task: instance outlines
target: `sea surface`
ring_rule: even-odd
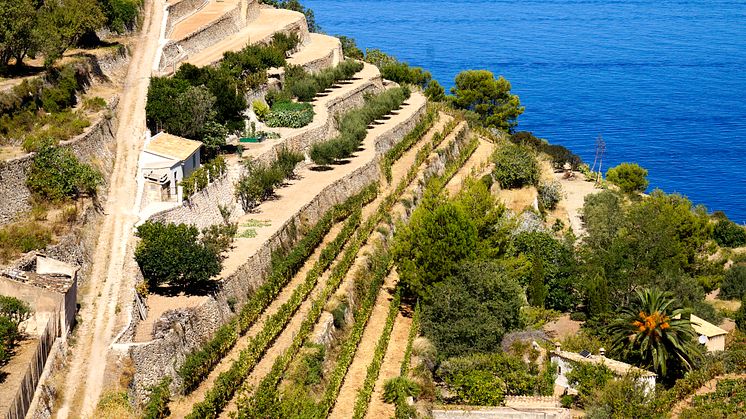
[[[543,0],[503,1],[471,0],[454,1],[426,0],[302,0],[303,4],[315,11],[317,22],[325,33],[353,36],[361,48],[378,48],[409,63],[427,68],[448,89],[457,73],[466,69],[487,69],[510,80],[526,109],[519,119],[519,130],[526,130],[553,143],[565,145],[588,162],[593,162],[595,140],[600,134],[608,145],[603,169],[630,160],[648,169],[651,187],[682,194],[711,211],[722,210],[734,221],[746,224],[746,1],[701,0],[697,1],[582,1]]]

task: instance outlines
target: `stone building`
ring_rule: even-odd
[[[183,198],[183,191],[179,183],[201,165],[200,156],[201,142],[187,139],[162,132],[148,139],[143,149],[140,160],[140,170],[145,182],[145,193],[156,196],[159,200],[181,202]]]
[[[599,355],[595,355],[588,353],[579,353],[562,351],[559,343],[556,343],[555,350],[551,352],[551,362],[558,364],[558,374],[554,384],[567,389],[573,389],[565,375],[572,370],[574,365],[581,363],[590,363],[598,365],[604,365],[611,370],[617,378],[621,378],[632,372],[639,374],[638,381],[642,383],[647,391],[654,391],[656,380],[656,374],[651,372],[620,361],[605,357],[605,351],[601,347]]]

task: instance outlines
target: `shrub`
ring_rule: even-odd
[[[587,317],[585,313],[583,312],[574,312],[570,314],[570,319],[574,321],[579,321],[583,322],[587,320]]]
[[[301,67],[295,66],[290,66],[286,67],[286,82],[287,90],[301,101],[308,102],[314,99],[317,94],[324,91],[332,86],[339,81],[350,79],[364,67],[363,63],[355,60],[348,59],[339,63],[336,67],[324,69],[314,74],[310,74],[304,71]]]
[[[278,127],[299,128],[307,125],[313,121],[314,114],[313,106],[307,103],[283,102],[275,102],[265,119],[267,126],[272,127]]]
[[[5,316],[19,323],[29,317],[32,311],[28,303],[17,298],[13,297],[0,295],[0,316]]]
[[[572,170],[577,170],[582,164],[582,159],[565,147],[560,145],[549,144],[546,140],[535,137],[531,132],[522,131],[510,135],[510,141],[518,145],[529,146],[540,152],[547,154],[552,159],[552,163],[555,169],[562,169],[565,164],[570,164]]]
[[[501,188],[507,189],[518,188],[529,185],[536,185],[539,179],[539,166],[535,156],[528,150],[524,147],[513,145],[508,145],[497,150],[493,158],[495,165],[493,171],[493,175],[495,179],[499,184]]]
[[[607,383],[614,378],[614,374],[609,368],[602,364],[578,363],[573,363],[572,370],[566,373],[567,381],[573,388],[577,390],[580,397],[580,404],[584,404],[594,391],[599,388],[603,388]]]
[[[746,245],[746,228],[745,228],[727,219],[716,221],[713,231],[713,238],[720,246],[727,247],[738,247]]]
[[[170,376],[163,379],[156,385],[149,387],[149,393],[148,400],[143,409],[143,419],[159,419],[169,417],[171,412],[168,405],[170,401],[171,394],[169,388],[171,381]]]
[[[245,170],[236,184],[236,195],[240,200],[245,211],[248,211],[254,208],[262,202],[272,196],[275,188],[279,187],[286,178],[293,177],[296,164],[303,160],[303,156],[299,153],[290,151],[286,149],[282,149],[278,154],[278,158],[270,165],[249,160],[245,164]]]
[[[18,333],[17,324],[9,319],[8,317],[0,316],[0,365],[7,363],[11,356],[12,349],[18,337]]]
[[[606,174],[606,180],[616,185],[625,193],[629,193],[644,192],[647,188],[649,183],[647,179],[648,171],[637,164],[631,163],[623,163],[615,167],[609,169]]]
[[[555,209],[560,200],[563,198],[563,191],[560,182],[556,180],[552,180],[552,181],[540,183],[538,189],[538,198],[541,206],[547,209],[551,210]]]
[[[56,147],[47,145],[41,148],[33,158],[26,184],[34,195],[42,199],[58,202],[68,198],[76,198],[82,195],[94,196],[98,187],[103,181],[103,176],[89,165],[79,162],[69,149]]]
[[[729,269],[726,273],[720,290],[719,297],[723,299],[739,299],[746,295],[746,265],[737,265]]]
[[[744,296],[741,301],[741,305],[734,315],[734,319],[739,330],[746,333],[746,296]]]
[[[253,110],[255,114],[260,121],[264,121],[269,114],[270,110],[269,106],[260,100],[254,100],[252,103]]]
[[[419,395],[420,389],[417,383],[403,376],[399,376],[387,380],[384,384],[383,400],[387,403],[396,403],[403,399],[410,397],[415,397]]]
[[[52,242],[52,233],[50,229],[36,222],[10,224],[0,228],[0,260],[6,261],[20,253],[25,253],[30,251],[44,248]]]
[[[220,273],[221,265],[220,256],[216,252],[214,247],[206,245],[203,240],[199,240],[199,232],[196,227],[184,224],[168,224],[148,221],[137,228],[136,235],[141,239],[135,250],[135,258],[148,284],[152,288],[167,283],[173,286],[201,288],[209,283],[212,277]]]

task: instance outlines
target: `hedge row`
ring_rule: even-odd
[[[355,316],[356,322],[351,333],[340,352],[335,368],[331,376],[328,380],[328,386],[325,392],[320,405],[322,417],[326,417],[337,399],[343,381],[355,353],[372,310],[379,289],[383,283],[385,276],[388,272],[388,267],[384,272],[380,270],[374,272],[374,279],[371,285],[371,291],[360,310]],[[443,186],[451,178],[476,149],[478,145],[478,141],[475,137],[470,144],[462,150],[458,159],[449,163],[444,174],[430,180],[440,182]],[[404,178],[400,184],[401,191],[411,182]],[[388,259],[391,256],[387,254]]]
[[[339,135],[326,141],[314,144],[310,152],[311,159],[318,165],[327,166],[339,160],[350,157],[360,147],[368,132],[368,125],[402,106],[404,102],[410,95],[410,90],[405,87],[397,87],[385,91],[375,96],[368,96],[363,107],[350,111],[340,118],[338,122]]]
[[[323,291],[314,301],[308,315],[303,321],[299,330],[290,346],[281,356],[277,358],[269,374],[264,377],[251,397],[239,400],[239,417],[253,417],[252,412],[265,412],[271,410],[271,405],[277,401],[273,397],[276,387],[293,358],[300,349],[320,317],[328,300],[334,293],[346,276],[353,264],[361,247],[367,238],[372,232],[375,225],[374,218],[369,218],[346,250],[340,262],[335,265]]]
[[[301,267],[330,230],[333,224],[349,216],[361,205],[373,199],[377,193],[377,185],[371,185],[359,194],[336,206],[323,217],[293,248],[290,252],[277,251],[272,255],[271,270],[267,279],[254,293],[235,318],[217,330],[213,338],[200,349],[187,356],[183,365],[179,368],[178,373],[183,381],[183,391],[187,394],[194,390],[209,374],[217,363],[225,356],[235,344],[239,336],[243,335]]]
[[[149,388],[150,391],[147,402],[143,408],[142,419],[159,419],[166,418],[171,414],[168,405],[171,396],[169,388],[171,381],[171,377],[165,377],[157,384]]]
[[[389,310],[385,325],[384,330],[378,341],[373,358],[367,369],[366,377],[362,388],[358,391],[355,406],[353,417],[356,419],[361,419],[365,416],[375,384],[378,378],[383,359],[389,344],[391,333],[398,313],[401,300],[399,290],[390,304]]]
[[[332,242],[325,246],[320,255],[318,260],[306,276],[305,281],[294,290],[289,300],[282,305],[275,314],[268,318],[262,330],[255,336],[251,338],[248,346],[240,352],[238,359],[231,366],[229,370],[220,374],[213,386],[207,393],[203,401],[195,404],[192,411],[187,417],[195,419],[200,418],[217,417],[222,410],[232,398],[243,382],[259,361],[270,345],[283,330],[294,314],[316,285],[320,276],[334,260],[360,223],[362,211],[362,207],[358,206],[355,212],[349,217],[342,230]]]
[[[404,138],[388,151],[384,155],[381,162],[386,178],[388,182],[392,182],[392,165],[407,151],[419,141],[431,128],[438,119],[438,111],[436,107],[430,106],[426,115],[416,126],[411,132],[407,134]]]
[[[351,79],[357,73],[363,69],[364,65],[362,62],[350,59],[347,59],[333,68],[328,68],[320,71],[314,74],[310,74],[297,67],[288,68],[286,79],[287,89],[296,97],[301,101],[308,102],[314,99],[316,95],[328,89],[338,82]]]
[[[384,259],[385,263],[379,263],[373,271],[373,279],[371,282],[370,287],[362,306],[355,316],[355,323],[351,333],[341,349],[334,369],[328,380],[327,387],[319,406],[320,410],[319,417],[327,417],[336,401],[344,379],[359,344],[373,308],[380,288],[382,287],[383,283],[391,268],[391,256],[388,252],[384,252]]]
[[[422,311],[419,300],[416,305],[408,337],[407,344],[404,354],[404,356],[401,364],[400,373],[401,376],[406,376],[409,370],[411,362],[411,358],[413,343],[419,332],[420,323],[421,319]]]
[[[195,193],[200,191],[206,188],[210,182],[214,181],[223,175],[227,169],[227,165],[223,157],[219,156],[198,168],[190,174],[187,178],[183,179],[180,183],[183,189],[183,196],[187,199]]]

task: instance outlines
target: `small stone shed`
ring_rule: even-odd
[[[172,201],[181,202],[183,198],[183,192],[179,183],[201,165],[200,157],[201,142],[192,140],[162,132],[147,140],[142,152],[140,160],[140,170],[145,182],[145,192],[151,195],[155,194],[163,201]]]
[[[727,331],[693,314],[692,313],[690,320],[693,328],[699,337],[699,342],[705,345],[708,352],[721,351],[725,350],[725,338],[727,334]]]
[[[650,392],[654,391],[656,383],[656,374],[651,372],[620,361],[605,357],[605,353],[602,347],[597,355],[589,354],[585,355],[573,352],[562,351],[560,345],[556,343],[555,350],[551,352],[551,361],[558,365],[558,374],[554,384],[567,389],[572,389],[565,374],[572,371],[574,365],[580,363],[590,363],[599,365],[603,364],[612,371],[617,378],[622,378],[630,372],[635,372],[639,374],[638,381],[644,384],[646,391]]]

